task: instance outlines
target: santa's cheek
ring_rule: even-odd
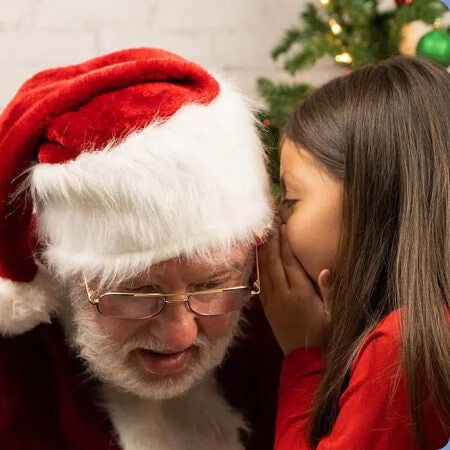
[[[213,340],[218,339],[224,336],[229,330],[232,325],[232,314],[225,314],[218,316],[202,317],[198,319],[199,326],[205,336],[206,337]]]
[[[146,328],[149,326],[144,322],[146,321],[132,320],[115,319],[103,316],[97,313],[95,319],[98,331],[104,335],[109,337],[119,342],[125,342],[137,334],[140,334],[140,328]],[[144,329],[144,335],[146,332]]]

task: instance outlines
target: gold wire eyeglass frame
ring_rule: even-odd
[[[150,298],[157,298],[164,299],[164,302],[160,310],[154,314],[146,317],[130,319],[133,320],[144,320],[158,315],[165,309],[166,305],[185,303],[190,311],[195,314],[201,316],[214,316],[223,314],[234,311],[233,310],[227,311],[223,313],[207,314],[198,313],[191,308],[190,301],[190,297],[195,295],[198,296],[214,294],[221,294],[225,292],[242,289],[251,289],[250,298],[260,294],[260,275],[257,246],[255,244],[255,257],[256,279],[251,286],[247,285],[225,288],[191,292],[169,294],[159,293],[147,293],[143,292],[135,293],[130,292],[110,291],[104,293],[96,296],[95,291],[90,288],[85,275],[83,274],[85,287],[89,303],[96,306],[97,310],[101,315],[105,315],[99,310],[99,306],[101,299],[107,296],[139,297]],[[173,297],[179,297],[184,296],[185,300],[169,300]]]

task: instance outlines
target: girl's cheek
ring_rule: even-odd
[[[288,221],[287,226],[287,235],[289,244],[292,251],[307,273],[312,279],[316,280],[321,269],[322,260],[324,259],[323,250],[325,250],[317,241],[316,236],[307,227],[303,228],[297,223]]]
[[[292,251],[296,257],[300,261],[302,261],[303,254],[302,235],[301,230],[299,226],[293,221],[286,221],[286,233],[289,245]]]

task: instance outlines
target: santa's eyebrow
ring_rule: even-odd
[[[219,278],[219,277],[231,274],[238,273],[240,274],[244,271],[245,267],[249,261],[250,260],[247,260],[243,262],[233,262],[231,263],[226,267],[221,266],[216,268],[216,270],[214,270],[214,269],[206,274],[206,279]]]
[[[212,271],[208,273],[205,273],[204,281],[205,280],[207,280],[217,278],[221,278],[227,276],[228,276],[233,272],[240,272],[237,270],[232,270],[229,268],[225,268],[227,269],[219,269],[215,271]]]
[[[246,266],[250,261],[250,258],[248,258],[244,261],[237,262],[237,261],[227,262],[223,264],[217,265],[210,271],[205,272],[205,277],[200,279],[195,284],[200,284],[212,279],[218,278],[235,274],[239,274],[243,273]],[[138,287],[149,287],[148,279],[144,279],[134,278],[135,279],[123,280],[119,286],[115,286],[115,289],[125,286],[129,288]]]

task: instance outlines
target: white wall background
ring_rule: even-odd
[[[274,63],[270,57],[270,51],[279,41],[285,29],[297,23],[299,14],[308,2],[317,0],[0,0],[0,112],[24,81],[38,71],[47,68],[76,63],[107,52],[135,46],[152,46],[165,48],[195,61],[208,68],[224,72],[234,79],[249,96],[256,97],[256,77],[263,76],[280,80],[290,79],[278,63]],[[302,72],[297,78],[301,81],[320,84],[335,76],[338,71],[332,61],[325,59],[313,67]],[[380,0],[379,9],[395,8],[395,0]]]
[[[173,51],[198,62],[206,67],[228,73],[248,95],[255,96],[255,81],[258,76],[266,76],[279,79],[287,78],[282,69],[270,59],[270,51],[278,42],[286,28],[296,23],[298,15],[308,0],[70,0],[0,0],[0,110],[6,105],[23,81],[41,69],[75,63],[100,54],[132,46],[157,46]],[[324,61],[302,74],[301,79],[311,82],[320,83],[332,77],[334,68],[330,61]]]

